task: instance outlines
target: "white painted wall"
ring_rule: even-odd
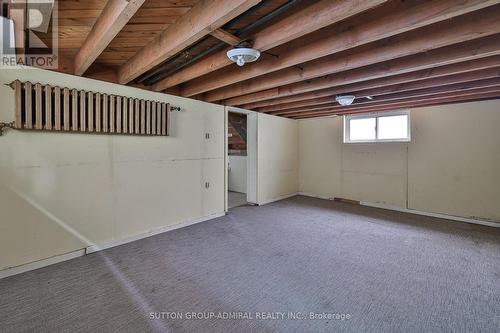
[[[69,75],[35,69],[1,70],[0,75],[0,121],[12,121],[14,117],[14,91],[4,85],[16,79],[160,101],[168,102],[181,107],[182,111],[172,113],[171,137],[159,137],[49,133],[10,130],[0,140],[0,269],[16,266],[85,248],[90,245],[101,245],[191,220],[224,212],[224,108],[217,105]],[[209,190],[204,187],[206,180],[211,184]],[[205,139],[206,132],[210,133],[210,139]]]
[[[339,197],[429,212],[486,220],[500,221],[500,132],[498,128],[500,121],[500,101],[486,101],[434,107],[411,109],[412,127],[412,142],[406,143],[342,144],[342,117],[308,119],[299,121],[299,183],[300,192],[326,197]]]
[[[231,191],[243,193],[247,193],[247,156],[239,156],[230,155],[228,158],[228,187],[229,191]]]
[[[296,194],[298,190],[298,177],[299,173],[298,166],[299,151],[298,146],[298,121],[295,120],[258,113],[258,175],[258,204],[264,204],[291,195]]]
[[[410,208],[474,218],[500,220],[500,100],[455,105],[450,105],[420,110],[413,114],[412,142],[409,146],[408,163],[408,199]]]

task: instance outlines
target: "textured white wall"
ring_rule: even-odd
[[[79,77],[34,69],[18,70],[1,70],[0,75],[0,121],[14,120],[14,92],[4,84],[17,79],[133,97],[169,102],[182,107],[182,112],[172,112],[171,137],[159,137],[49,133],[10,130],[0,140],[0,269],[19,265],[81,249],[92,244],[99,245],[152,231],[156,229],[224,211],[224,110],[222,106],[202,102]],[[207,190],[204,185],[207,180],[211,187]],[[210,133],[210,139],[205,139],[206,132]]]
[[[500,221],[500,135],[498,128],[500,121],[500,101],[486,101],[434,107],[411,109],[412,125],[412,142],[406,143],[342,144],[342,117],[308,119],[299,121],[300,191],[324,197],[339,197],[412,209],[428,212],[488,220]]]
[[[229,162],[228,169],[228,187],[229,191],[233,191],[243,193],[247,193],[247,156],[236,156],[232,155],[227,157]]]

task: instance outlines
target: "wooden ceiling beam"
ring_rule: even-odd
[[[26,38],[26,3],[18,2],[14,4],[9,1],[8,4],[8,17],[13,21],[14,27],[14,39],[16,51],[16,63],[21,64],[25,64],[26,62],[25,56]]]
[[[234,67],[227,71],[219,71],[211,73],[203,77],[184,84],[181,88],[182,96],[187,97],[216,89],[310,61],[393,36],[484,8],[498,3],[498,1],[488,0],[477,0],[464,2],[463,0],[446,0],[442,1],[434,1],[404,2],[400,3],[396,11],[389,11],[381,16],[377,11],[368,20],[364,19],[359,22],[343,22],[324,31],[318,32],[323,38],[316,37],[311,41],[301,39],[293,42],[280,52],[274,52],[276,56],[262,60],[248,66],[243,69]]]
[[[242,42],[242,40],[236,36],[220,28],[215,30],[210,34],[214,37],[232,46],[236,46]]]
[[[119,68],[118,73],[119,83],[126,84],[184,49],[195,42],[244,12],[260,2],[262,0],[202,0],[160,34],[160,35],[134,55],[131,59]]]
[[[379,87],[368,89],[356,89],[356,84],[338,87],[337,91],[331,90],[331,94],[325,97],[314,99],[308,99],[297,102],[287,103],[254,109],[259,112],[270,113],[274,114],[283,111],[296,109],[302,107],[313,107],[331,103],[335,101],[335,96],[343,93],[336,93],[339,91],[349,91],[349,94],[353,94],[358,98],[362,98],[368,96],[375,96],[427,88],[437,87],[460,83],[465,83],[485,79],[496,78],[500,77],[500,56],[495,56],[497,61],[498,67],[482,69],[480,70],[420,80],[389,85],[380,82]],[[381,81],[381,79],[376,79]]]
[[[439,48],[491,35],[500,32],[500,5],[498,5],[429,26],[381,41],[370,47],[365,47],[361,50],[354,50],[348,53],[342,53],[302,64],[300,68],[294,67],[283,69],[273,73],[260,76],[246,81],[208,92],[205,96],[205,101],[212,102],[260,91],[275,87],[311,79],[352,69],[428,51]]]
[[[318,115],[350,114],[372,112],[376,112],[382,110],[395,110],[403,108],[411,108],[422,103],[437,104],[442,104],[447,102],[451,99],[464,99],[462,100],[482,98],[486,95],[489,97],[493,97],[500,96],[500,86],[489,87],[472,89],[466,91],[457,91],[440,93],[432,96],[423,96],[411,97],[394,102],[395,101],[381,101],[380,103],[364,106],[358,106],[354,105],[342,107],[327,108],[322,111],[306,111],[292,115],[290,113],[287,117],[320,116]]]
[[[436,101],[433,100],[429,101],[415,101],[411,103],[411,105],[402,106],[402,108],[410,108],[424,107],[445,105],[461,103],[480,101],[496,99],[500,99],[500,95],[499,92],[489,92],[484,93],[470,96],[461,96],[457,95],[456,97],[452,96]],[[289,118],[298,120],[301,119],[305,119],[325,117],[332,116],[339,116],[351,114],[358,114],[390,111],[394,111],[393,106],[382,106],[382,107],[368,111],[358,110],[360,111],[352,111],[349,113],[342,113],[338,112],[334,113],[329,112],[322,114],[303,115],[286,117]]]
[[[379,87],[384,87],[387,89],[392,89],[396,87],[401,90],[417,85],[428,84],[435,84],[433,85],[456,83],[470,81],[485,78],[489,78],[491,69],[500,65],[500,56],[492,56],[438,67],[434,69],[417,71],[365,81],[308,92],[290,96],[273,99],[247,104],[240,106],[242,108],[251,110],[266,111],[280,110],[289,105],[293,105],[297,102],[301,102],[306,103],[310,100],[315,100],[323,97],[334,96],[338,94],[349,93],[360,90],[367,89],[375,89]]]
[[[292,109],[309,106],[321,105],[330,103],[335,100],[335,94],[330,93],[322,97],[302,100],[294,102],[274,105],[258,108],[250,109],[262,113],[269,113]]]
[[[252,36],[253,47],[262,52],[283,44],[312,32],[320,29],[372,8],[386,2],[388,0],[321,0],[281,20],[270,26],[263,29]],[[159,91],[199,77],[232,64],[226,55],[227,49],[226,49],[207,57],[186,68],[179,71],[153,85],[154,91]]]
[[[238,107],[245,109],[252,110],[257,110],[264,107],[282,105],[280,104],[285,104],[304,101],[306,100],[313,99],[330,96],[336,94],[335,88],[329,88],[325,89],[321,89],[295,95],[262,100],[261,101],[243,104]],[[271,98],[274,96],[270,94]],[[272,89],[275,90],[280,90],[278,89]]]
[[[82,46],[75,57],[74,64],[74,70],[76,75],[83,75],[86,71],[122,29],[142,5],[145,0],[111,0],[108,1]]]
[[[479,88],[500,88],[500,77],[495,77],[493,78],[455,84],[445,85],[434,87],[420,89],[416,89],[402,92],[390,93],[388,94],[383,91],[374,95],[376,97],[372,100],[359,98],[357,102],[348,107],[369,107],[390,102],[396,102],[410,98],[424,97],[433,96],[445,93],[461,92],[466,93],[477,90]],[[284,116],[285,115],[300,114],[306,112],[322,112],[326,109],[331,110],[337,109],[342,110],[347,107],[342,106],[336,102],[332,102],[329,104],[312,106],[290,110],[278,111],[271,113],[274,115]],[[366,95],[360,91],[360,96],[364,96]]]
[[[500,35],[495,35],[430,51],[361,68],[350,70],[339,74],[329,75],[319,78],[287,85],[247,95],[235,97],[224,101],[224,105],[235,106],[296,95],[339,86],[359,82],[381,78],[391,77],[397,82],[401,83],[433,76],[440,76],[436,73],[442,72],[446,75],[472,70],[480,69],[467,60],[478,59],[500,54]],[[418,73],[408,74],[403,77],[407,81],[403,81],[395,75],[423,70],[429,68],[426,75]],[[461,62],[465,64],[450,67],[456,72],[450,72],[450,68],[442,66]]]

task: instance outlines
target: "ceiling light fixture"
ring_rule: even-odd
[[[253,62],[257,60],[260,56],[260,51],[257,50],[252,48],[241,47],[237,47],[228,51],[227,52],[227,56],[231,61],[236,62],[237,66],[242,66],[246,63]]]
[[[343,106],[347,106],[352,104],[355,98],[355,96],[351,95],[337,95],[335,99],[336,99],[337,102]]]

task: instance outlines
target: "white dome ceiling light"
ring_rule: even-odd
[[[242,47],[237,47],[228,51],[227,50],[227,55],[230,60],[234,62],[239,66],[243,66],[246,63],[253,62],[257,60],[260,56],[260,51],[257,50],[252,48]]]
[[[341,105],[343,106],[347,106],[352,104],[355,98],[355,96],[351,95],[337,95],[336,97],[336,101]]]

